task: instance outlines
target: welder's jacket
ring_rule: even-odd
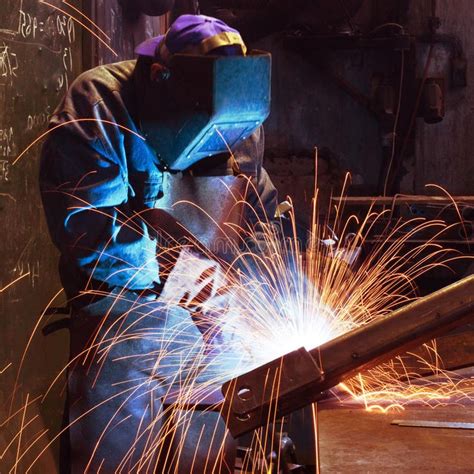
[[[49,134],[43,148],[40,170],[40,184],[48,225],[54,242],[60,251],[60,274],[67,295],[73,298],[80,290],[97,286],[104,290],[119,287],[135,290],[151,288],[160,281],[159,266],[156,257],[157,244],[145,221],[138,217],[142,211],[155,207],[163,195],[165,175],[160,169],[155,153],[141,136],[138,112],[139,79],[134,75],[136,61],[127,61],[99,67],[81,75],[74,83],[52,117]],[[272,218],[276,204],[276,191],[262,166],[263,146],[263,131],[259,129],[233,152],[241,170],[246,176],[252,176],[256,191],[247,198],[254,209],[248,207],[244,217],[249,225],[266,215]],[[216,159],[216,167],[211,174],[229,174],[229,164]],[[215,206],[222,206],[221,198],[216,195]],[[156,107],[160,104],[149,104]]]

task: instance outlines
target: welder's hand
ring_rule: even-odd
[[[227,284],[227,275],[219,263],[212,259],[199,255],[191,249],[187,248],[180,252],[164,286],[161,296],[161,300],[172,306],[177,306],[188,311],[195,325],[201,333],[207,352],[216,346],[222,344],[222,325],[232,301],[232,295]]]

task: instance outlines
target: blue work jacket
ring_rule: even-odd
[[[118,287],[136,290],[151,288],[160,282],[159,265],[156,258],[157,242],[144,220],[139,218],[141,211],[155,206],[163,191],[163,174],[153,150],[142,137],[139,129],[138,102],[141,86],[134,72],[136,61],[126,61],[96,68],[79,75],[56,110],[50,123],[50,131],[43,146],[40,167],[40,187],[49,230],[54,243],[60,251],[60,276],[68,297],[74,297],[82,290],[96,288],[107,290]],[[262,166],[263,148],[263,132],[261,128],[245,141],[234,153],[242,171],[255,177],[256,194],[250,203],[257,212],[248,212],[249,225],[259,217],[274,215],[276,204],[276,191]]]

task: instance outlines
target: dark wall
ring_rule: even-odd
[[[313,192],[314,146],[318,147],[324,160],[319,167],[319,183],[325,196],[338,187],[346,170],[353,174],[353,194],[378,194],[383,192],[384,180],[392,157],[391,176],[387,188],[388,195],[400,191],[408,193],[434,192],[424,188],[427,183],[438,183],[454,194],[472,194],[474,188],[471,129],[473,98],[473,87],[470,74],[474,44],[472,40],[472,10],[470,1],[428,0],[366,0],[362,2],[345,2],[348,7],[363,3],[357,13],[349,19],[341,8],[338,16],[335,11],[343,2],[306,2],[302,0],[298,5],[312,4],[312,8],[295,8],[282,23],[262,14],[261,31],[273,30],[273,34],[257,41],[252,39],[260,33],[255,27],[249,37],[253,46],[272,51],[273,57],[273,98],[272,113],[266,124],[267,152],[267,166],[283,196],[290,192],[302,208],[303,220],[309,209]],[[356,48],[343,51],[326,44],[326,36],[340,32],[360,34],[371,37],[386,36],[401,31],[399,27],[381,25],[400,24],[413,41],[404,54],[404,67],[399,121],[395,136],[395,153],[391,156],[390,135],[394,128],[401,74],[401,52],[395,47],[377,50]],[[442,123],[427,125],[422,118],[411,119],[416,108],[419,83],[425,72],[427,77],[440,79],[443,86],[446,114]],[[435,34],[458,37],[467,61],[468,87],[451,85],[453,52],[450,44],[435,43],[429,69],[425,70],[428,47],[426,37],[439,21]],[[209,12],[233,18],[229,11],[233,11],[239,25],[245,24],[234,5],[245,2],[225,0],[205,0]],[[392,90],[392,115],[378,116],[369,109],[379,106],[380,84],[385,82]],[[294,31],[305,34],[309,28],[322,37],[309,46],[303,42],[288,44],[285,32]],[[255,14],[248,17],[251,25],[255,25]],[[233,5],[225,14],[221,8]],[[283,3],[263,1],[257,4]]]
[[[49,240],[41,205],[37,181],[38,159],[41,142],[33,143],[45,130],[50,116],[68,86],[81,69],[82,31],[69,15],[55,8],[65,8],[59,0],[48,1],[52,6],[39,4],[37,0],[3,0],[0,11],[0,220],[1,226],[0,257],[0,417],[2,421],[11,408],[16,409],[24,403],[27,397],[45,388],[46,380],[45,373],[50,374],[59,370],[66,361],[67,349],[65,338],[52,337],[47,341],[39,334],[34,338],[22,369],[19,373],[21,359],[28,341],[43,310],[61,289],[56,270],[57,255]],[[36,403],[30,407],[30,412],[38,412],[43,420],[56,420],[52,423],[58,425],[61,408],[47,402],[41,405]],[[8,438],[18,427],[17,423],[0,429],[0,451]],[[36,431],[44,423],[39,421],[30,427]],[[70,3],[80,8],[80,1]],[[6,468],[0,467],[0,472],[9,472]],[[55,303],[62,302],[60,294]],[[57,351],[49,351],[54,346]],[[14,404],[10,403],[14,394]],[[22,154],[30,146],[30,150]]]
[[[49,384],[67,363],[68,351],[68,331],[60,331],[45,338],[40,332],[49,316],[40,317],[45,307],[54,299],[53,305],[60,306],[64,304],[57,272],[57,253],[50,241],[43,214],[38,187],[38,161],[41,144],[41,135],[45,132],[49,118],[68,86],[80,72],[98,64],[133,58],[135,45],[147,37],[158,34],[164,29],[164,21],[132,15],[125,16],[117,0],[68,0],[69,5],[59,0],[49,0],[44,5],[35,0],[2,0],[0,8],[0,313],[0,430],[0,454],[20,428],[22,417],[33,421],[23,432],[19,452],[23,453],[33,437],[45,429],[49,431],[19,465],[17,472],[24,472],[31,461],[59,430],[64,400],[64,383],[61,377],[52,393],[42,402],[34,398],[45,391]],[[56,472],[57,457],[54,450],[47,450],[31,472]],[[0,461],[0,472],[9,472],[14,462],[18,444],[14,445]],[[29,401],[27,411],[19,411],[8,426],[2,426],[5,417]],[[31,145],[24,155],[19,155]]]
[[[354,186],[361,193],[376,193],[380,187],[381,175],[387,165],[382,146],[383,135],[387,133],[387,121],[394,120],[393,116],[382,120],[374,112],[373,95],[377,80],[391,82],[395,94],[399,88],[401,55],[396,48],[361,50],[349,42],[346,49],[334,47],[329,38],[341,34],[350,39],[362,34],[367,35],[380,24],[405,21],[408,10],[406,1],[378,1],[374,0],[337,2],[322,0],[311,2],[303,0],[295,3],[282,1],[260,1],[261,10],[250,10],[250,2],[207,0],[201,4],[204,13],[216,14],[235,22],[235,26],[239,27],[252,47],[270,51],[273,57],[272,112],[265,125],[266,135],[266,166],[279,190],[282,199],[289,193],[300,211],[300,219],[307,222],[310,218],[311,200],[314,192],[315,148],[319,151],[318,179],[321,207],[326,209],[331,192],[338,192],[348,170],[352,173]],[[243,5],[241,10],[235,7],[239,3]],[[313,40],[305,40],[309,35]]]
[[[408,193],[437,193],[425,185],[432,183],[445,187],[449,192],[459,195],[474,193],[474,145],[471,130],[474,87],[472,80],[472,66],[474,51],[472,1],[426,0],[387,2],[367,0],[352,22],[364,34],[388,22],[400,23],[414,40],[412,48],[405,53],[404,87],[401,99],[401,115],[396,138],[394,185],[389,194],[399,190]],[[384,166],[382,145],[383,121],[376,118],[339,83],[336,77],[343,78],[357,93],[374,100],[374,78],[384,76],[395,83],[400,72],[400,52],[388,50],[376,52],[364,51],[341,52],[328,50],[324,53],[289,51],[278,37],[263,44],[273,51],[275,60],[274,111],[267,125],[268,146],[284,156],[306,149],[311,156],[311,146],[328,147],[338,159],[341,168],[349,170],[356,176],[356,182],[362,185],[356,192],[371,194],[380,192],[379,171]],[[437,124],[427,124],[420,116],[412,122],[412,114],[416,110],[419,82],[424,77],[439,80],[442,85],[445,104],[445,118]],[[453,61],[467,62],[467,86],[453,83]],[[430,28],[431,23],[438,23],[433,44],[432,56],[427,68]],[[422,104],[418,109],[418,115],[422,114]],[[307,166],[311,170],[313,165],[309,162]]]
[[[442,78],[446,84],[446,115],[443,121],[435,125],[426,125],[422,120],[418,120],[416,132],[416,154],[408,175],[409,186],[419,193],[424,193],[425,185],[432,183],[446,187],[448,191],[460,195],[474,194],[474,136],[472,132],[474,125],[474,14],[472,1],[466,0],[437,0],[437,16],[441,19],[439,34],[458,38],[467,62],[467,87],[452,87],[453,57],[452,44],[445,42],[435,43],[428,71],[429,76]],[[418,31],[422,30],[422,24],[416,20],[421,15],[420,6],[413,2],[410,8],[410,28]],[[418,75],[421,76],[426,63],[429,46],[424,44],[417,52],[419,61]]]
[[[109,39],[101,35],[102,41],[90,34],[85,34],[84,49],[84,68],[88,69],[96,65],[110,63],[135,57],[134,50],[144,39],[166,32],[166,17],[151,17],[141,14],[139,10],[135,8],[136,2],[127,0],[97,0],[84,2],[84,12],[96,22],[109,37]]]

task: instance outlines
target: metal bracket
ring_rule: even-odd
[[[222,389],[225,399],[223,410],[223,414],[233,435],[237,435],[248,430],[248,425],[260,425],[279,417],[283,414],[294,409],[296,399],[306,399],[303,394],[322,381],[325,376],[309,352],[303,347],[280,358],[262,366],[244,375],[224,384]]]

